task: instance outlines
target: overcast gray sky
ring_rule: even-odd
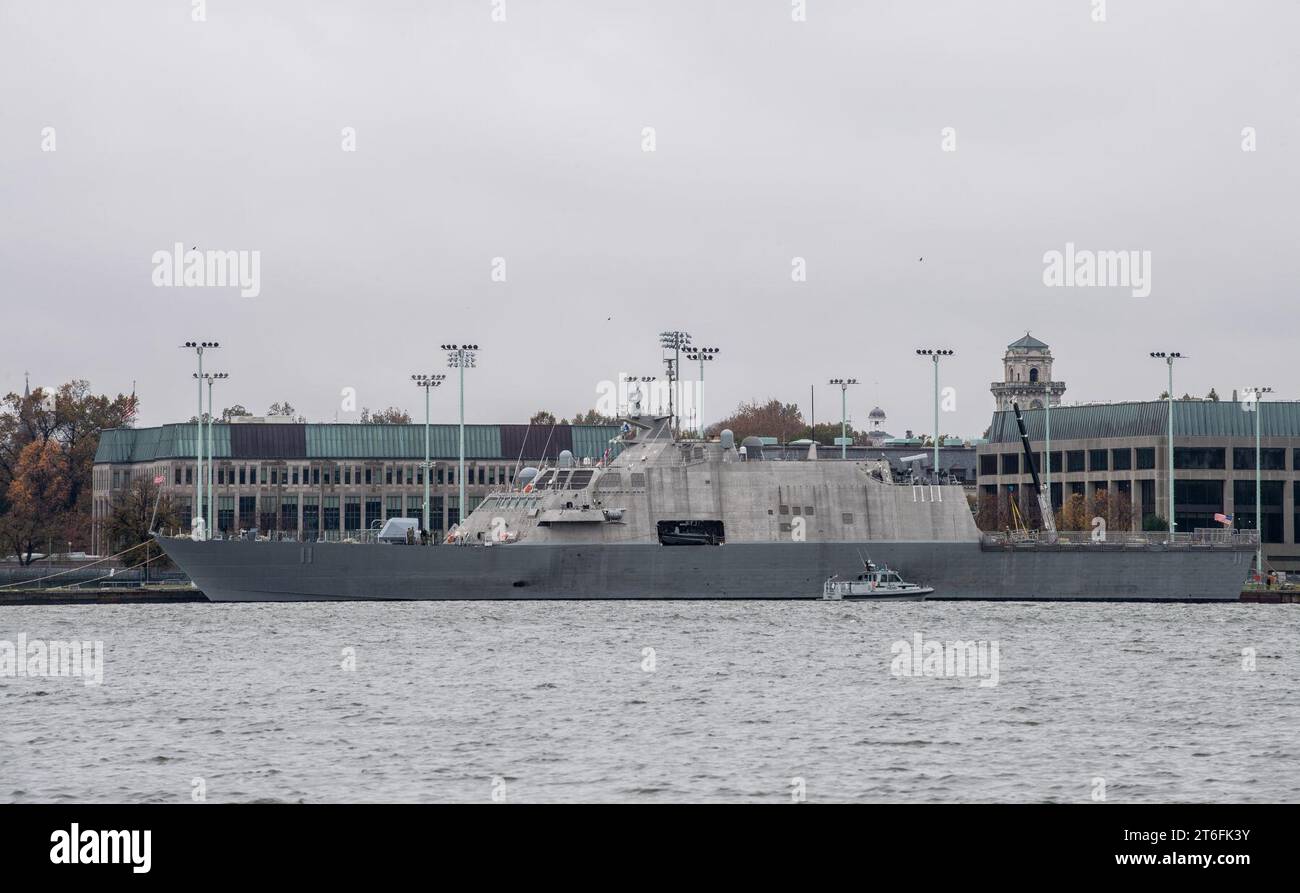
[[[564,416],[595,404],[597,383],[623,372],[660,375],[657,332],[676,327],[723,351],[707,373],[707,417],[747,399],[778,398],[805,406],[816,383],[818,419],[838,417],[837,375],[858,377],[849,412],[859,427],[879,402],[893,431],[931,429],[931,372],[914,347],[953,347],[941,381],[958,392],[943,429],[976,436],[987,426],[1004,346],[1028,329],[1051,345],[1068,401],[1150,399],[1163,390],[1165,369],[1147,351],[1180,349],[1177,392],[1269,384],[1291,400],[1295,326],[1300,4],[1111,0],[1097,23],[1092,0],[960,2],[807,0],[806,22],[793,22],[791,0],[505,1],[506,22],[493,22],[493,0],[446,2],[208,1],[205,22],[193,21],[191,0],[95,2],[0,1],[0,391],[85,377],[99,390],[140,392],[143,425],[186,419],[194,413],[193,358],[176,347],[189,338],[223,342],[207,366],[232,373],[217,399],[259,412],[286,398],[313,421],[334,419],[343,387],[356,387],[359,405],[423,410],[410,373],[445,371],[441,342],[477,342],[483,350],[467,385],[469,421],[518,423],[540,407]],[[152,254],[174,245],[261,251],[261,292],[152,286]],[[1069,242],[1081,249],[1151,251],[1151,295],[1135,299],[1128,288],[1046,288],[1042,255]],[[454,387],[435,394],[435,419],[455,420]],[[506,282],[492,282],[492,258],[506,258]],[[807,282],[791,281],[794,257],[806,259]],[[356,128],[356,152],[342,150],[342,128]],[[1256,152],[1242,151],[1244,127],[1256,128]],[[644,127],[655,128],[655,152],[642,151]],[[956,152],[940,145],[946,127],[956,130]],[[45,127],[54,127],[55,151],[42,151]]]

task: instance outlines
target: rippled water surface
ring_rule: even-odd
[[[1102,778],[1109,801],[1300,801],[1300,699],[1296,685],[1300,606],[926,603],[867,605],[835,603],[441,603],[24,607],[0,609],[0,639],[102,639],[106,655],[102,686],[65,678],[0,677],[0,801],[189,801],[195,778],[202,778],[209,801],[488,801],[496,790],[512,801],[789,801],[801,778],[808,801],[1088,801]],[[920,633],[925,639],[997,641],[1000,661],[996,687],[967,678],[908,678],[891,675],[892,645]],[[1243,669],[1243,649],[1254,649],[1255,670]],[[355,671],[343,670],[347,648],[355,649]]]

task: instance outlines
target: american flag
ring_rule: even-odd
[[[155,485],[160,485],[164,483],[165,479],[165,475],[156,475],[153,481]]]
[[[1216,513],[1214,516],[1214,521],[1225,524],[1231,524],[1233,520],[1232,515],[1229,515],[1221,513]]]

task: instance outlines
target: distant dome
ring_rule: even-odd
[[[887,416],[883,409],[877,406],[871,410],[867,417],[870,419],[884,420]]]

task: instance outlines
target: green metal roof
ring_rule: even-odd
[[[291,425],[248,423],[217,423],[212,426],[212,451],[216,458],[343,459],[422,459],[424,455],[424,424],[376,425],[348,423]],[[177,458],[193,458],[196,453],[196,424],[171,424],[158,427],[110,429],[102,432],[95,459],[95,463],[135,463]],[[466,456],[479,459],[514,459],[518,456],[503,449],[501,425],[465,425]],[[611,439],[620,434],[617,426],[571,426],[574,455],[579,458],[602,456]],[[459,455],[459,426],[455,424],[430,425],[430,451],[433,458],[452,458]],[[238,427],[238,442],[245,444],[237,456],[232,448],[232,430]],[[568,444],[557,429],[552,448]],[[205,439],[204,456],[210,453]]]
[[[162,458],[193,456],[197,453],[196,436],[198,425],[189,423],[164,425],[160,427],[135,429],[110,429],[102,432],[95,459],[97,463],[111,462],[122,463],[147,462]],[[218,458],[227,458],[230,454],[229,425],[219,424],[212,426],[212,444],[211,451]],[[209,449],[205,436],[204,455],[208,455]]]
[[[1040,340],[1035,338],[1026,332],[1025,336],[1007,345],[1009,349],[1047,349],[1048,345]]]
[[[380,424],[307,424],[306,429],[306,454],[308,458],[339,459],[391,458],[397,459],[424,458],[425,425]],[[479,458],[502,458],[500,427],[493,425],[465,425],[465,455]],[[430,425],[430,455],[435,458],[450,458],[459,456],[459,425]]]
[[[1174,438],[1199,437],[1254,437],[1257,413],[1262,436],[1300,437],[1300,402],[1263,402],[1256,404],[1226,401],[1174,400]],[[1055,407],[1051,409],[1051,434],[1053,439],[1068,440],[1119,437],[1159,437],[1168,434],[1168,401],[1150,401],[1092,405]],[[994,412],[988,439],[992,444],[1019,441],[1019,434],[1013,411]],[[1044,410],[1022,410],[1028,434],[1032,441],[1045,439]]]
[[[619,435],[619,428],[607,426],[583,425],[575,425],[571,427],[572,433],[572,451],[576,458],[582,459],[588,457],[597,459],[603,456],[605,449],[610,446],[609,441]],[[611,458],[616,457],[623,447],[618,443],[611,452]]]

